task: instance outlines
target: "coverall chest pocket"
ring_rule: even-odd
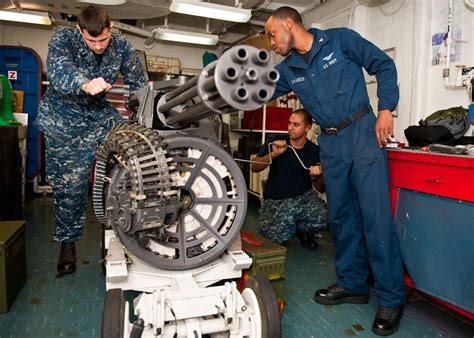
[[[325,69],[321,69],[319,73],[320,78],[322,81],[322,85],[327,95],[335,97],[346,94],[348,91],[349,82],[345,81],[346,69],[346,62],[338,62],[329,66]]]
[[[307,81],[303,81],[293,84],[291,87],[292,91],[296,94],[299,99],[304,106],[311,106],[307,103],[315,99],[314,93],[310,88],[311,85]]]

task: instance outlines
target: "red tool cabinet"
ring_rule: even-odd
[[[407,273],[406,284],[431,296],[436,300],[474,320],[474,293],[473,289],[474,263],[474,156],[437,154],[408,149],[389,149],[388,154],[389,180],[392,208],[400,244],[402,256]]]

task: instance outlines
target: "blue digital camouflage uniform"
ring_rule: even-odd
[[[259,232],[265,237],[276,243],[281,244],[289,240],[297,232],[302,235],[313,236],[327,226],[327,209],[325,203],[312,188],[311,178],[307,169],[302,166],[292,149],[288,148],[285,152],[274,159],[270,165],[269,175],[264,190],[264,201],[259,211]],[[308,140],[302,148],[295,150],[305,167],[309,167],[320,162],[318,146]],[[256,155],[262,157],[269,153],[268,144],[276,140],[286,140],[288,145],[290,141],[288,134],[283,135],[271,135]]]
[[[392,219],[388,185],[386,150],[378,147],[375,132],[376,116],[370,112],[334,135],[321,134],[318,140],[327,196],[330,228],[336,248],[335,262],[338,286],[359,294],[368,293],[367,277],[369,260],[374,275],[376,292],[381,306],[392,308],[405,304],[403,272],[398,240]],[[362,67],[377,79],[378,110],[388,109],[392,111],[396,108],[399,97],[396,68],[393,61],[381,50],[352,30],[344,28],[324,30],[310,29],[314,37],[308,61],[294,51],[276,67],[281,74],[274,97],[280,96],[290,91],[294,91],[305,108],[322,128],[334,127],[346,117],[370,105]]]
[[[136,52],[126,38],[114,33],[99,65],[93,53],[85,43],[78,29],[60,28],[54,32],[49,44],[47,66],[50,85],[42,100],[35,124],[45,135],[46,143],[46,170],[49,182],[53,190],[55,222],[54,239],[59,242],[67,242],[76,241],[81,237],[85,221],[90,175],[96,146],[103,141],[109,129],[123,120],[118,111],[105,100],[105,93],[91,96],[81,91],[81,85],[101,76],[108,83],[113,84],[120,73],[132,90],[140,89],[145,83],[142,64]]]
[[[327,227],[327,210],[325,202],[319,198],[316,192],[312,190],[308,190],[307,192],[295,197],[280,200],[270,199],[265,199],[262,206],[259,210],[259,232],[266,238],[278,244],[282,244],[288,241],[297,231],[302,234],[316,235],[318,232]]]

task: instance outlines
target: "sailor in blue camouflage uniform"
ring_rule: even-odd
[[[325,203],[312,188],[324,193],[324,183],[322,179],[318,146],[307,139],[307,135],[313,124],[312,118],[303,108],[292,112],[288,122],[288,134],[279,134],[270,136],[262,146],[258,153],[252,159],[251,171],[255,172],[263,171],[270,163],[269,173],[264,189],[263,204],[259,211],[259,232],[265,237],[278,244],[286,244],[296,232],[302,245],[307,248],[316,249],[318,234],[321,230],[327,227],[327,211]]]
[[[57,269],[60,274],[74,273],[76,266],[75,242],[81,237],[85,223],[90,175],[96,148],[104,139],[108,131],[115,125],[123,121],[118,111],[105,99],[105,95],[120,73],[132,90],[138,90],[145,85],[143,68],[137,53],[126,38],[112,32],[111,22],[105,9],[99,6],[86,6],[79,12],[77,28],[59,28],[55,30],[50,41],[47,60],[48,77],[51,84],[43,98],[35,124],[45,134],[46,146],[46,170],[49,182],[53,190],[55,223],[54,238],[61,246]]]
[[[388,172],[385,145],[393,135],[393,118],[391,112],[396,108],[399,98],[396,67],[392,59],[381,50],[354,31],[344,28],[321,30],[304,28],[300,13],[289,7],[281,7],[273,12],[266,23],[265,30],[274,52],[287,57],[276,67],[280,74],[274,98],[294,90],[302,104],[319,124],[323,132],[318,139],[328,205],[330,231],[336,247],[335,261],[337,280],[335,284],[323,289],[317,290],[314,296],[316,302],[331,305],[343,303],[367,303],[369,298],[367,279],[370,264],[374,277],[375,290],[380,305],[372,326],[373,332],[379,335],[390,335],[397,331],[405,302],[405,293],[402,264],[398,240],[392,218],[388,181]],[[362,68],[377,78],[378,116],[372,113]]]

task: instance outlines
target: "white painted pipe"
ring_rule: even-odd
[[[474,2],[471,2],[471,0],[465,0],[464,2],[467,7],[471,10],[474,10]]]
[[[453,87],[454,85],[453,84],[449,82],[450,68],[450,60],[452,41],[452,24],[453,0],[449,0],[448,17],[448,24],[447,41],[446,39],[447,44],[446,53],[447,53],[446,58],[446,75],[443,71],[443,76],[445,76],[445,86],[449,87]]]

